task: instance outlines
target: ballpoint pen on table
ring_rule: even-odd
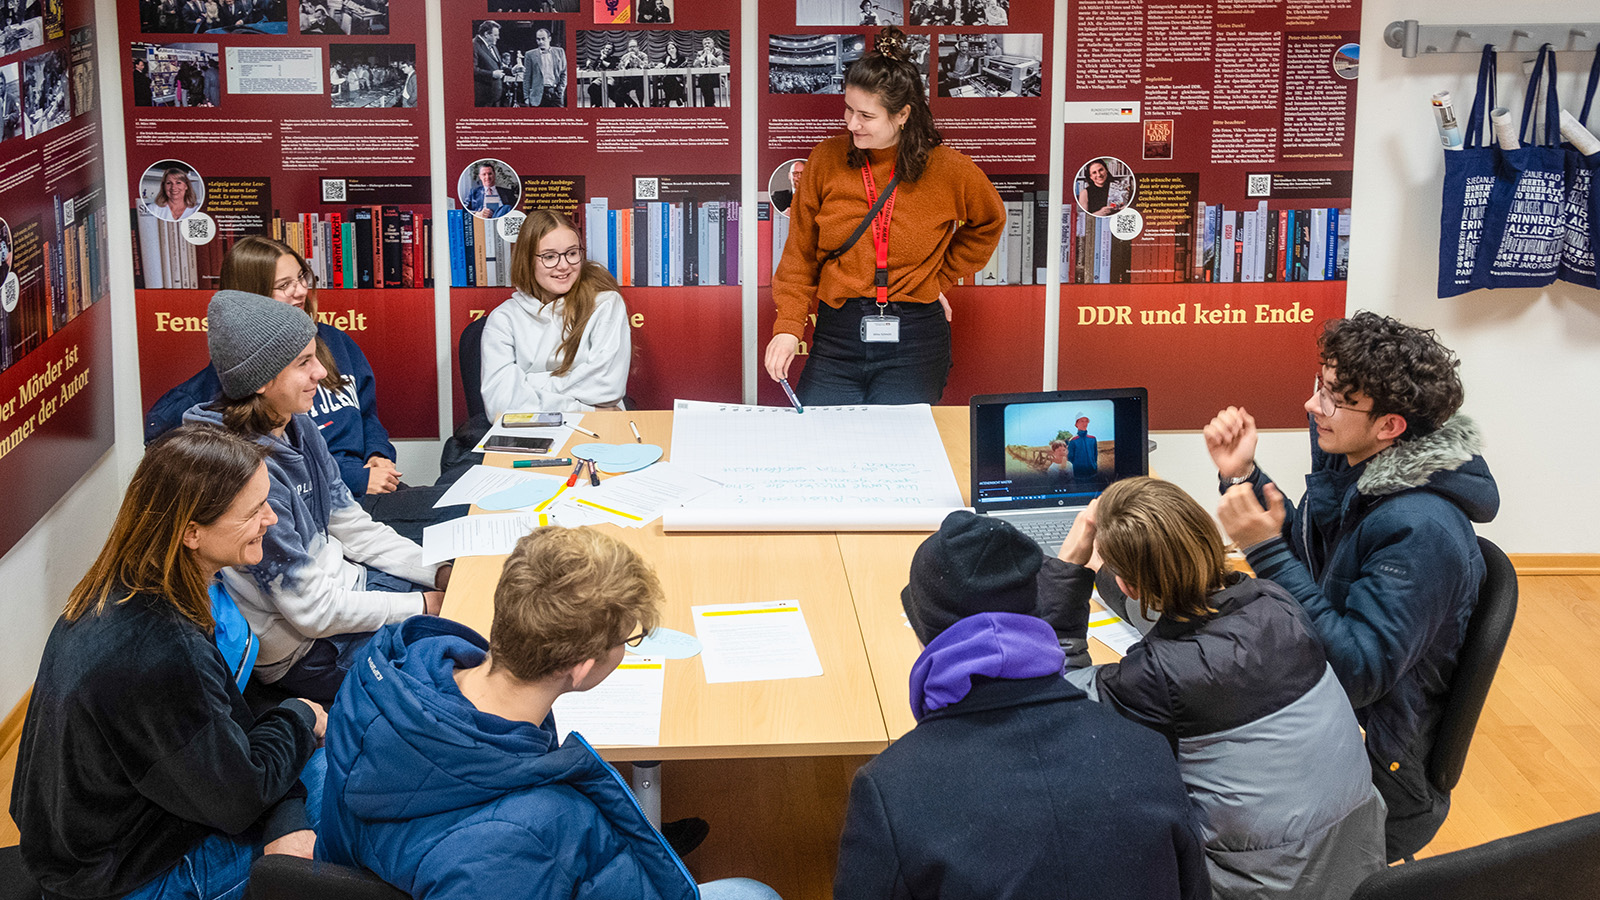
[[[567,424],[567,427],[584,434],[600,440],[600,435],[594,432],[575,424]]]
[[[636,439],[636,443],[642,443],[642,437],[635,423],[631,419],[629,423],[630,428]]]

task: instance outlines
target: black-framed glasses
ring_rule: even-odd
[[[1348,409],[1359,412],[1370,412],[1366,410],[1361,410],[1349,404],[1339,402],[1338,398],[1328,389],[1320,371],[1316,377],[1312,398],[1317,404],[1317,412],[1324,417],[1331,417],[1340,409]]]
[[[297,284],[309,291],[316,288],[319,282],[318,277],[305,268],[297,276],[281,280],[273,285],[274,293],[285,293],[289,291]]]
[[[648,630],[642,629],[637,633],[624,641],[625,645],[631,647],[638,647],[649,634]]]
[[[545,268],[554,268],[563,261],[570,265],[578,265],[583,259],[583,251],[576,246],[563,252],[552,252],[538,253],[537,257]]]

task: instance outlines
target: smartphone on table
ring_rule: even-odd
[[[484,445],[485,452],[495,452],[529,454],[543,454],[549,452],[553,443],[551,438],[537,437],[524,437],[497,435],[489,438]]]

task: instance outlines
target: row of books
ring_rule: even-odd
[[[607,267],[621,286],[710,286],[739,284],[739,249],[740,203],[728,201],[639,202],[630,207],[611,209],[607,198],[597,196],[584,205],[582,225],[589,258]],[[483,219],[459,208],[449,211],[452,287],[509,286],[513,243],[502,238],[495,219]]]
[[[1266,201],[1260,201],[1254,210],[1233,210],[1214,204],[1197,203],[1192,241],[1192,280],[1224,282],[1318,281],[1347,279],[1351,213],[1350,208],[1268,209]]]
[[[424,288],[433,286],[432,219],[424,210],[397,206],[354,206],[343,212],[301,214],[288,220],[275,212],[269,231],[270,236],[292,247],[303,256],[322,287],[358,289],[393,288]]]
[[[451,258],[451,285],[455,287],[510,286],[511,250],[514,244],[505,240],[500,234],[497,220],[478,217],[463,209],[453,208],[447,212],[447,225],[449,229]]]
[[[51,333],[62,328],[91,305],[109,296],[107,229],[105,210],[101,208],[73,212],[70,203],[57,194],[54,199],[55,241],[45,243],[45,254],[50,263],[50,277],[45,280],[47,306],[51,311]]]
[[[303,255],[322,288],[364,289],[433,287],[431,217],[422,208],[358,206],[326,214],[301,214],[289,219],[274,213],[266,235],[285,243]],[[141,206],[134,209],[135,287],[142,289],[217,289],[223,258],[243,234],[224,230],[206,244],[196,245],[184,239],[182,231],[190,221],[167,222],[150,215]]]
[[[622,286],[711,286],[740,284],[740,244],[741,210],[738,201],[721,200],[639,201],[630,208],[610,209],[606,197],[591,198],[584,208],[584,229],[590,257],[604,264]]]
[[[1063,209],[1063,230],[1068,233],[1061,250],[1063,284],[1208,283],[1346,280],[1351,217],[1349,208],[1269,209],[1264,199],[1252,210],[1228,209],[1222,205],[1197,202],[1194,216],[1165,235],[1149,232],[1128,241],[1113,235],[1114,218],[1089,216],[1083,210]]]

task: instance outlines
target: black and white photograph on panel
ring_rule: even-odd
[[[71,98],[74,115],[81,115],[94,109],[96,105],[98,71],[95,56],[95,30],[92,25],[72,30],[70,47],[71,53]]]
[[[389,33],[389,0],[305,0],[301,0],[298,16],[299,33],[305,35],[381,35]]]
[[[843,75],[847,66],[865,54],[869,39],[861,34],[818,35],[790,35],[772,34],[768,39],[769,94],[841,94],[843,90]]]
[[[1041,88],[1043,34],[969,34],[939,34],[938,39],[938,96],[955,98],[1039,97]]]
[[[283,0],[139,0],[141,16],[141,32],[152,34],[234,33],[239,34],[266,34],[283,35],[287,33],[288,3]]]
[[[378,43],[346,44],[333,43],[329,47],[329,78],[331,103],[336,108],[379,107],[416,108],[419,88],[416,72],[416,48],[414,44],[382,44]]]
[[[30,138],[66,123],[71,117],[68,76],[69,60],[67,48],[39,54],[23,61],[23,116],[25,137]]]
[[[485,106],[561,108],[567,105],[570,61],[567,49],[566,23],[560,20],[506,21],[484,20],[475,31],[473,42],[476,105]]]
[[[23,135],[20,71],[17,62],[0,67],[0,140],[9,140]]]
[[[827,25],[865,26],[904,25],[904,0],[796,0],[796,25],[806,26]]]
[[[911,0],[908,18],[912,26],[1005,26],[1009,24],[1009,0]]]
[[[175,107],[203,107],[220,105],[222,76],[218,58],[218,43],[184,43],[156,44],[135,42],[130,45],[130,62],[134,85],[134,102],[136,106]]]
[[[579,0],[488,0],[488,12],[493,13],[579,13]]]
[[[667,107],[671,106],[730,107],[729,31],[654,30],[650,31],[580,31],[577,35],[577,106],[585,108],[612,107]]]
[[[42,46],[45,38],[44,20],[38,0],[0,0],[0,55],[6,55]]]
[[[633,9],[633,23],[638,24],[669,24],[673,22],[674,6],[675,0],[634,0]]]

